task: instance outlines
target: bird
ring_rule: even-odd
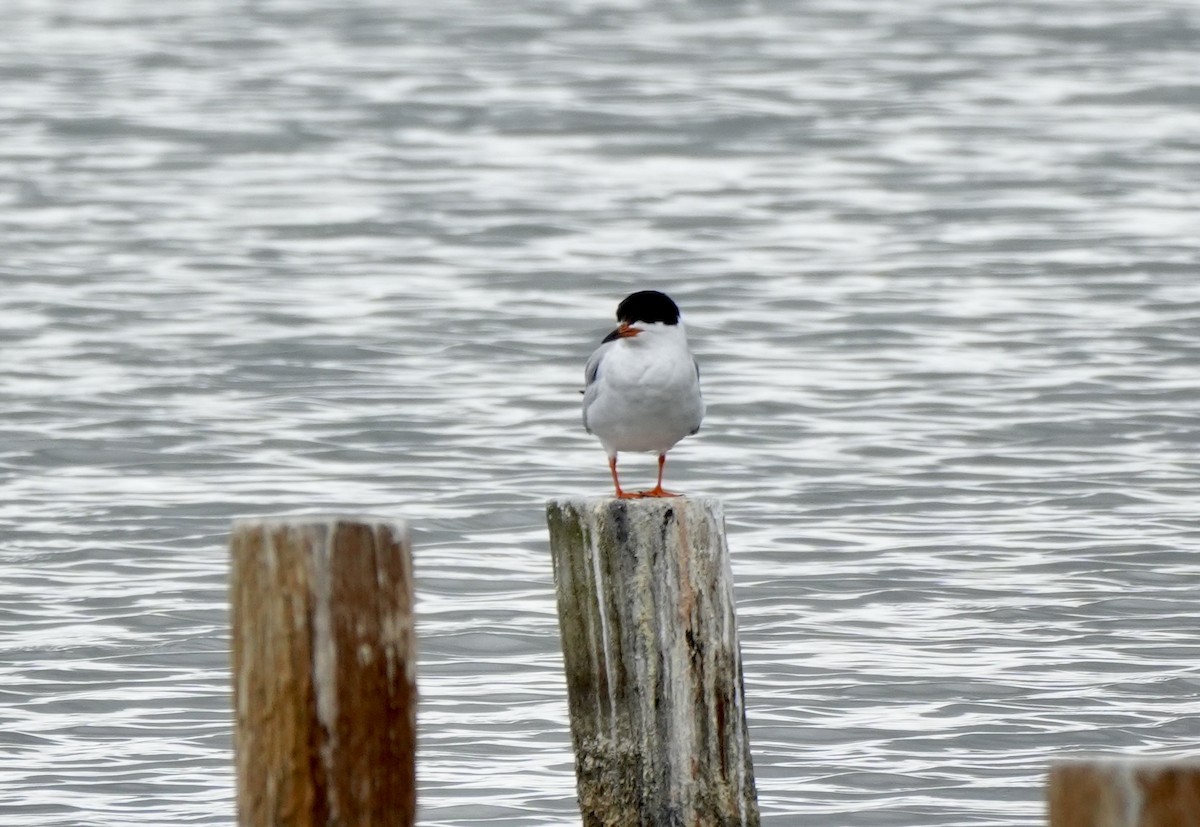
[[[700,368],[690,351],[677,303],[658,290],[640,290],[625,297],[616,308],[617,328],[608,334],[586,362],[582,410],[584,430],[597,437],[606,453],[617,499],[681,496],[663,488],[663,474],[667,452],[684,437],[698,433],[705,411],[699,382]],[[617,469],[618,452],[652,452],[658,455],[657,485],[648,491],[626,492],[621,486]]]

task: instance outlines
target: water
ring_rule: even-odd
[[[9,825],[232,824],[227,588],[227,527],[236,516],[345,510],[405,517],[415,526],[421,630],[421,825],[576,825],[571,757],[542,503],[551,496],[604,494],[610,485],[601,450],[578,426],[582,365],[624,293],[649,285],[669,290],[685,308],[710,410],[703,431],[670,455],[668,485],[724,499],[737,584],[749,723],[765,825],[1036,825],[1046,762],[1085,750],[1168,756],[1194,752],[1200,703],[1197,645],[1200,298],[1194,171],[1200,159],[1200,89],[1193,80],[1200,15],[1193,3],[814,2],[445,2],[430,4],[125,0],[90,6],[60,2],[8,4],[0,37],[0,349],[0,649],[0,813]],[[653,461],[629,458],[629,485],[650,484]]]

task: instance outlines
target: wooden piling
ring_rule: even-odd
[[[1047,789],[1050,827],[1200,827],[1200,760],[1100,759],[1063,760],[1051,766]]]
[[[231,542],[231,601],[238,823],[242,827],[312,827],[349,824],[358,827],[412,827],[415,808],[415,645],[410,547],[405,525],[371,518],[301,518],[236,521]]]
[[[745,718],[742,671],[723,514],[718,500],[680,498],[625,500],[607,498],[596,500],[554,500],[547,507],[576,764],[578,797],[585,827],[755,827],[760,822]]]

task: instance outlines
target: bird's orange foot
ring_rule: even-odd
[[[647,492],[634,492],[618,491],[615,496],[619,499],[638,499],[647,496]]]
[[[668,491],[664,489],[660,485],[652,489],[644,492],[640,492],[639,496],[643,497],[654,498],[679,497],[684,495],[677,493]]]

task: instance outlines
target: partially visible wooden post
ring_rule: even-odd
[[[1085,759],[1058,762],[1050,768],[1047,788],[1050,827],[1200,827],[1200,762],[1193,760]]]
[[[415,808],[415,645],[410,547],[406,527],[400,523],[371,519],[303,518],[236,521],[232,537],[231,600],[238,822],[241,827],[354,825],[358,827],[412,827]]]
[[[578,797],[585,827],[754,827],[760,821],[745,719],[741,662],[724,521],[719,500],[669,498],[633,500],[555,500],[547,506],[576,763]]]

